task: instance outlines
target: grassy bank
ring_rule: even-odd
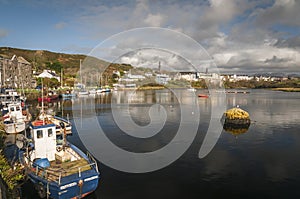
[[[10,193],[12,193],[19,184],[21,180],[23,180],[25,177],[24,173],[23,175],[23,170],[21,166],[20,165],[16,165],[12,166],[9,162],[5,156],[3,152],[4,147],[4,142],[5,136],[6,134],[4,130],[4,126],[2,121],[0,121],[0,176],[6,184],[8,188]]]
[[[292,92],[300,92],[300,88],[273,88],[275,89],[271,89],[277,91]]]

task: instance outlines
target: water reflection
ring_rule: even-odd
[[[250,124],[251,123],[243,124],[235,125],[228,123],[225,122],[223,126],[223,129],[227,132],[235,136],[236,138],[239,135],[246,133],[248,131]]]
[[[99,163],[103,178],[97,191],[89,198],[118,198],[121,194],[123,198],[167,198],[171,197],[176,198],[196,198],[200,196],[204,198],[299,198],[300,194],[299,188],[300,180],[300,137],[299,133],[300,113],[300,93],[287,93],[264,90],[251,90],[249,94],[226,94],[226,101],[228,109],[238,105],[249,113],[254,123],[247,127],[239,129],[223,126],[225,133],[222,134],[213,150],[204,159],[199,159],[197,155],[202,144],[211,116],[211,109],[217,107],[221,103],[218,98],[198,99],[194,100],[190,93],[180,90],[177,98],[166,90],[160,91],[138,91],[129,98],[129,92],[123,91],[107,94],[56,102],[52,107],[58,113],[64,115],[69,114],[72,120],[72,104],[78,113],[82,110],[82,121],[88,126],[92,112],[96,112],[98,120],[107,132],[106,136],[118,146],[132,152],[149,152],[160,149],[169,143],[174,137],[180,121],[180,115],[179,102],[186,104],[196,103],[200,110],[200,122],[197,135],[189,149],[176,161],[162,170],[144,174],[132,174],[120,172],[105,166],[101,162]],[[111,104],[117,104],[121,109],[127,98],[130,102],[129,111],[134,121],[140,125],[147,125],[149,121],[149,107],[154,103],[160,103],[166,110],[168,117],[167,124],[161,133],[146,139],[136,139],[127,135],[120,130],[114,122],[111,112]],[[82,147],[78,133],[74,132],[73,136],[67,138],[72,142]],[[95,129],[87,128],[91,131],[86,135],[90,139],[94,139],[99,132]],[[99,141],[95,140],[93,147],[100,151]],[[192,110],[188,109],[190,113],[187,118],[192,118]],[[112,160],[120,157],[111,155]],[[231,135],[239,136],[238,141]],[[142,162],[135,161],[137,166]],[[157,189],[148,189],[153,186]],[[185,140],[184,135],[181,141]],[[122,160],[117,163],[122,164]],[[176,143],[180,146],[181,142]]]

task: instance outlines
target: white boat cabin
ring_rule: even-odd
[[[40,120],[38,121],[32,122],[31,127],[31,136],[34,146],[34,150],[31,156],[32,161],[33,160],[37,158],[46,158],[50,161],[56,160],[55,159],[55,154],[57,151],[56,149],[57,145],[56,132],[56,128],[55,124],[51,123],[52,124],[45,124],[44,121]]]
[[[24,117],[22,113],[22,110],[21,103],[11,103],[13,104],[8,104],[7,106],[7,110],[10,117],[16,119],[16,120],[20,119],[24,119]]]

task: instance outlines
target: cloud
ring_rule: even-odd
[[[0,29],[0,39],[6,37],[8,35],[8,31],[4,29]]]
[[[300,72],[299,64],[300,44],[300,19],[300,11],[300,1],[294,0],[213,0],[201,1],[193,0],[181,1],[177,0],[155,1],[144,0],[126,1],[108,1],[88,0],[83,4],[76,1],[57,0],[49,2],[49,7],[53,8],[57,14],[67,9],[54,28],[61,29],[69,25],[76,34],[80,35],[75,46],[68,44],[64,49],[73,48],[86,53],[87,49],[95,47],[104,40],[115,34],[134,28],[139,28],[153,26],[167,28],[181,32],[189,36],[203,46],[207,53],[212,57],[223,72],[239,71],[249,72],[259,70],[271,71],[276,70]],[[110,48],[102,47],[105,51],[110,52],[111,56],[123,54],[123,61],[138,65],[152,65],[146,59],[151,59],[155,63],[164,55],[166,61],[161,64],[176,64],[186,67],[179,58],[166,53],[150,51],[136,52],[131,47],[144,41],[146,47],[148,34],[141,37],[124,38],[124,40]],[[183,44],[183,48],[189,56],[197,60],[198,52]],[[39,8],[45,7],[45,2],[30,0],[31,4]],[[177,42],[176,38],[167,38],[168,42],[175,47]],[[0,38],[8,35],[7,31],[0,29]],[[81,41],[85,43],[80,47]]]
[[[149,14],[145,20],[143,21],[150,26],[156,27],[160,27],[163,24],[164,18],[163,16],[158,14],[154,15],[155,14]]]
[[[293,36],[295,37],[291,37],[286,39],[280,39],[276,40],[276,43],[274,45],[281,48],[283,47],[286,48],[295,48],[300,49],[300,36]]]
[[[55,26],[55,29],[61,29],[65,28],[66,24],[65,22],[60,22],[56,24],[55,24],[54,28]]]
[[[124,56],[120,57],[118,61],[122,63],[125,63],[130,64],[134,66],[141,67],[150,68],[155,69],[153,68],[158,68],[159,62],[162,70],[172,71],[175,72],[182,71],[183,67],[185,71],[195,71],[195,69],[183,59],[179,56],[163,50],[161,49],[141,49],[136,51],[124,55]]]
[[[300,1],[296,0],[276,0],[274,4],[270,7],[263,9],[262,8],[257,11],[257,23],[262,26],[271,26],[275,24],[279,24],[289,26],[300,26],[300,20],[296,20],[300,18],[300,11],[299,13],[300,7]]]
[[[288,58],[279,58],[275,55],[273,55],[273,57],[269,59],[267,59],[263,62],[266,63],[271,64],[284,63],[292,60]]]

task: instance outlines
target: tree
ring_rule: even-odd
[[[49,69],[54,71],[58,74],[60,74],[62,67],[61,63],[57,61],[56,61],[52,63],[50,62],[46,62],[46,67],[49,68]]]

